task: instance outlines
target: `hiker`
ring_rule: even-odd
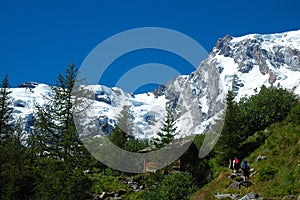
[[[233,161],[233,165],[234,173],[237,173],[239,171],[240,167],[240,161],[236,156],[235,159]]]
[[[233,162],[231,157],[229,160],[229,168],[228,166],[229,169],[233,169]]]
[[[244,181],[248,181],[249,180],[250,170],[250,165],[246,162],[248,161],[243,161],[241,169],[242,169],[242,176],[244,177]]]

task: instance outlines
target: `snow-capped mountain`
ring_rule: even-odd
[[[129,105],[133,113],[135,127],[134,128],[134,135],[138,138],[149,138],[154,137],[164,117],[166,103],[172,106],[179,130],[180,136],[184,136],[199,133],[203,133],[210,129],[212,125],[224,108],[224,100],[227,91],[232,89],[237,100],[242,97],[251,95],[263,85],[270,86],[281,86],[290,90],[299,95],[300,95],[300,30],[282,33],[263,35],[257,34],[253,34],[240,37],[233,37],[228,35],[218,40],[215,46],[209,54],[208,58],[201,63],[195,72],[188,75],[179,76],[152,92],[142,94],[134,95],[126,93],[118,88],[110,88],[98,85],[92,86],[87,86],[94,94],[93,111],[88,113],[90,118],[99,117],[99,125],[104,132],[108,133],[110,132],[123,105]],[[17,88],[12,88],[12,96],[14,99],[14,116],[22,118],[26,125],[27,132],[32,124],[32,118],[34,111],[34,102],[41,104],[45,103],[43,96],[49,93],[50,87],[44,84],[30,83],[26,83]]]

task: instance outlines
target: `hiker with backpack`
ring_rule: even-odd
[[[242,176],[244,177],[244,181],[248,181],[249,180],[250,170],[250,165],[246,162],[248,161],[243,161],[241,169],[242,169]]]
[[[235,159],[233,161],[233,165],[234,173],[237,173],[239,171],[240,167],[240,161],[236,156]]]

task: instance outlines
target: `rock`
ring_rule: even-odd
[[[267,156],[258,156],[256,160],[259,161],[267,159]]]
[[[137,190],[138,189],[138,185],[136,183],[132,185],[133,190]]]
[[[107,193],[106,192],[102,192],[100,196],[99,197],[100,200],[105,199],[107,195]]]
[[[237,175],[234,173],[230,175],[229,178],[234,179]]]
[[[14,107],[18,107],[25,108],[26,106],[26,101],[20,100],[16,100],[14,103]]]
[[[114,192],[110,192],[106,194],[109,196],[112,197],[116,196],[115,195],[115,193]]]
[[[240,186],[239,182],[235,182],[231,184],[227,187],[229,188],[232,189],[239,189],[240,187]]]
[[[239,181],[239,186],[250,187],[251,186],[251,182],[249,181],[241,181],[240,183]]]
[[[143,184],[141,185],[140,185],[139,189],[141,190],[145,189],[145,185]]]
[[[232,198],[235,199],[239,199],[240,197],[240,195],[238,194],[232,194]]]
[[[126,190],[124,189],[120,189],[115,192],[120,196],[126,193]]]
[[[217,199],[230,198],[232,198],[233,200],[233,198],[232,194],[216,194],[218,195],[214,195]]]
[[[291,200],[295,199],[295,196],[291,195],[287,195],[289,196],[285,196],[284,195],[283,200]],[[299,199],[299,198],[298,197],[298,199]]]
[[[240,189],[241,186],[248,187],[252,184],[251,183],[250,181],[237,181],[235,182],[234,182],[227,187],[227,188],[234,189]]]
[[[123,198],[121,197],[116,197],[112,199],[116,200],[123,200]]]
[[[241,200],[255,200],[259,198],[259,195],[256,193],[251,193],[247,194],[240,199]]]
[[[255,171],[248,176],[251,177],[257,174],[259,172]]]

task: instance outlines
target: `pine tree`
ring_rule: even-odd
[[[11,156],[15,147],[11,145],[13,140],[13,131],[11,122],[12,114],[12,100],[10,96],[11,91],[9,91],[9,85],[8,76],[6,75],[2,81],[0,87],[1,87],[0,92],[0,195],[1,199],[9,199],[12,187],[15,181],[13,173],[8,173],[7,165],[11,166],[10,165],[12,159],[19,159]]]
[[[122,111],[121,109],[120,115],[117,119],[117,124],[115,128],[109,138],[112,143],[121,148],[124,148],[126,141],[127,141],[132,137],[133,127],[133,120],[132,113],[129,106],[123,106]]]
[[[10,96],[11,92],[9,89],[9,82],[7,74],[2,81],[1,85],[0,86],[1,87],[0,92],[0,138],[1,142],[3,142],[11,136],[12,129],[12,125],[11,121],[12,117],[13,105],[12,99]]]
[[[166,111],[166,115],[165,120],[162,125],[159,132],[156,134],[160,137],[154,139],[154,143],[157,148],[160,148],[171,142],[174,138],[177,133],[177,129],[175,121],[172,113],[172,109],[169,107],[167,107]]]
[[[82,143],[76,130],[73,118],[73,111],[75,102],[75,98],[72,94],[75,89],[77,70],[75,69],[75,65],[71,64],[66,70],[65,75],[59,75],[57,81],[56,86],[52,87],[49,96],[44,96],[47,102],[46,105],[36,105],[37,114],[36,112],[35,130],[33,138],[30,139],[30,143],[35,152],[39,157],[37,160],[37,167],[40,178],[37,184],[37,198],[42,199],[60,199],[85,198],[87,197],[88,188],[86,188],[89,183],[89,181],[83,173],[91,160],[91,156]]]
[[[240,147],[242,139],[243,139],[242,135],[243,133],[242,129],[243,125],[243,119],[240,112],[238,104],[234,101],[234,96],[232,91],[229,91],[226,98],[227,104],[225,119],[225,120],[222,132],[220,136],[216,145],[216,148],[219,154],[218,155],[218,160],[219,164],[223,165],[228,163],[229,158],[233,158],[235,156],[239,156],[238,153],[238,148]]]
[[[31,168],[28,155],[27,157],[26,147],[23,144],[23,139],[22,141],[24,127],[23,127],[21,119],[18,119],[12,135],[5,143],[1,148],[1,152],[6,153],[1,159],[1,165],[2,169],[0,181],[1,188],[0,197],[2,199],[27,199],[32,195],[34,188],[34,176],[31,172],[30,168]]]

